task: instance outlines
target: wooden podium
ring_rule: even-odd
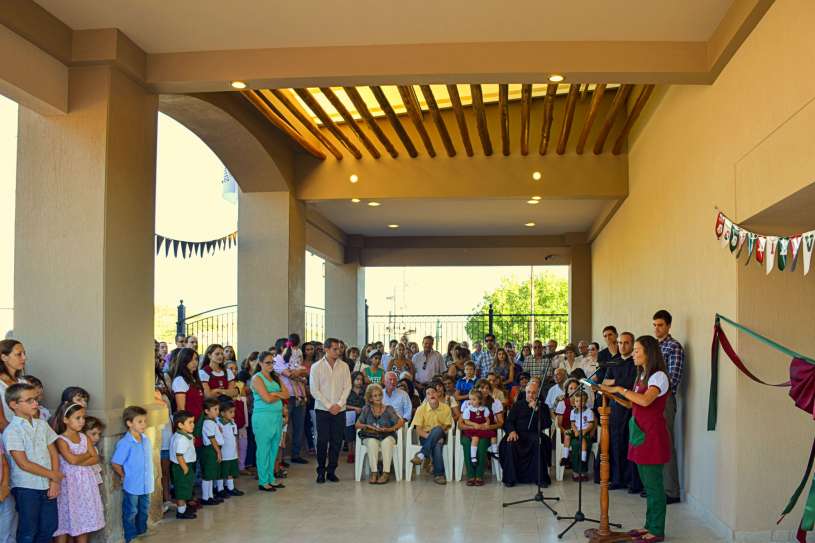
[[[588,529],[583,534],[593,543],[608,543],[630,541],[634,539],[626,533],[618,532],[612,532],[609,527],[609,489],[610,467],[609,458],[610,436],[609,422],[611,410],[608,401],[609,396],[614,401],[627,408],[631,409],[631,403],[624,399],[602,392],[602,405],[599,409],[602,432],[599,446],[600,454],[600,519],[599,528]],[[593,386],[593,390],[599,390],[599,387]]]

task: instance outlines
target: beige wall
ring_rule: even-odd
[[[325,331],[326,337],[332,337],[344,340],[348,345],[363,345],[365,340],[365,271],[358,263],[334,264],[326,260],[325,265]]]
[[[797,299],[782,312],[766,296],[781,289],[775,282],[795,282],[791,277],[766,279],[754,270],[745,271],[713,238],[714,204],[740,218],[746,218],[742,209],[755,209],[754,196],[751,180],[760,169],[762,205],[771,205],[802,183],[799,163],[810,159],[815,149],[798,147],[804,154],[779,161],[777,154],[752,155],[757,165],[746,167],[752,152],[778,139],[811,141],[811,123],[797,123],[796,115],[808,115],[807,105],[815,96],[815,79],[811,78],[815,48],[810,37],[815,24],[815,4],[802,0],[787,0],[775,3],[712,87],[672,87],[666,92],[629,154],[629,196],[593,245],[593,330],[597,338],[603,325],[610,322],[639,334],[650,332],[650,316],[661,306],[674,313],[673,335],[686,345],[688,361],[683,398],[686,408],[685,491],[698,503],[736,532],[770,531],[803,465],[810,432],[783,432],[783,461],[779,463],[779,444],[771,439],[781,417],[788,417],[797,429],[799,416],[789,401],[774,397],[778,393],[743,382],[732,365],[724,363],[720,374],[719,428],[714,433],[706,432],[711,328],[716,311],[735,318],[771,336],[806,348],[805,323],[812,317]],[[776,368],[761,375],[778,377],[787,360],[748,358],[755,368]],[[811,297],[811,289],[798,285],[791,296]],[[737,343],[744,354],[754,354],[748,339]],[[793,514],[781,526],[789,531],[797,523]]]

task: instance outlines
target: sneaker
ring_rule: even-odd
[[[443,475],[437,475],[439,476],[435,476],[433,480],[437,484],[442,485],[446,485],[447,483],[446,477]]]
[[[296,464],[308,464],[309,462],[308,460],[301,457],[295,457],[291,458],[290,462]]]
[[[419,453],[416,453],[411,460],[412,465],[420,465],[422,464],[424,459],[419,456]]]
[[[183,513],[176,513],[176,519],[196,519],[197,515],[192,511],[188,509]]]
[[[231,496],[243,496],[245,493],[237,489],[233,489],[231,490],[227,490],[226,492]]]

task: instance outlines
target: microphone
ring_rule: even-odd
[[[566,349],[562,349],[557,351],[549,353],[545,353],[541,356],[544,358],[553,358],[556,356],[566,353]]]
[[[608,361],[602,362],[598,362],[598,368],[605,368],[616,367],[621,365],[625,363],[624,359],[620,358],[618,359],[613,359]]]

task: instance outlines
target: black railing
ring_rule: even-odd
[[[305,308],[304,336],[302,339],[305,341],[324,341],[325,337],[325,308],[306,305]]]

